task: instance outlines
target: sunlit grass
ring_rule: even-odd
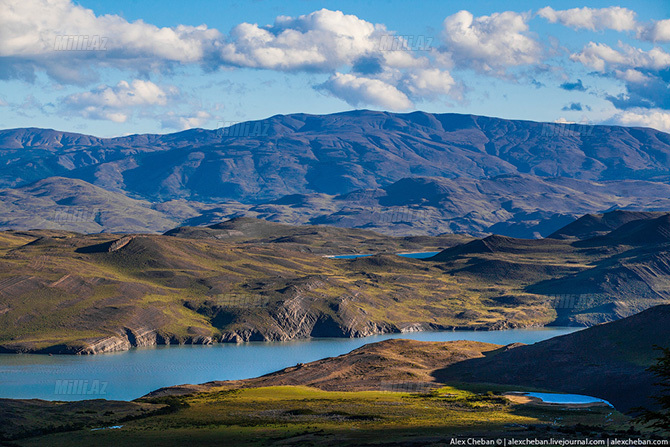
[[[339,445],[356,445],[362,442],[380,442],[429,436],[449,436],[453,435],[509,433],[520,429],[513,427],[568,426],[579,423],[611,429],[626,428],[629,421],[626,417],[610,409],[594,407],[587,409],[547,408],[512,404],[500,395],[507,387],[464,384],[442,387],[425,394],[377,391],[343,392],[325,391],[307,387],[289,386],[243,389],[215,388],[207,392],[178,398],[170,398],[173,403],[179,402],[180,409],[173,413],[126,422],[119,430],[83,431],[25,440],[20,445],[95,445],[99,446],[138,445],[180,445],[184,442],[233,442],[237,445],[264,445],[282,440],[290,445]]]

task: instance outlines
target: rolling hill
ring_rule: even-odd
[[[484,179],[409,178],[400,180],[386,187],[374,190],[360,190],[341,195],[316,194],[293,194],[267,203],[251,204],[232,202],[209,204],[181,199],[164,202],[152,202],[103,189],[81,180],[61,177],[51,177],[26,186],[0,190],[0,229],[60,229],[85,233],[112,232],[161,232],[179,226],[215,225],[224,220],[241,216],[253,217],[279,223],[323,225],[371,230],[395,236],[414,235],[436,235],[446,233],[463,233],[481,236],[492,233],[521,238],[535,238],[548,235],[585,213],[612,208],[641,209],[662,211],[670,209],[670,185],[652,182],[598,182],[553,178],[542,178],[526,175],[515,175]],[[641,217],[647,214],[640,213],[627,215]]]
[[[665,216],[630,222],[608,234],[615,236],[630,226],[641,225],[642,236],[628,230],[620,237],[600,236],[586,240],[520,239],[496,235],[477,240],[454,235],[393,238],[369,231],[321,226],[292,226],[248,218],[238,218],[208,227],[184,227],[171,230],[164,235],[85,235],[57,230],[13,231],[0,232],[0,349],[6,352],[96,353],[162,343],[202,343],[277,340],[314,337],[359,337],[377,333],[443,329],[501,329],[552,324],[586,326],[620,319],[670,301],[670,242],[652,236],[667,234],[670,223]],[[411,251],[440,251],[430,259],[411,259],[393,254]],[[373,255],[349,260],[324,257],[349,252]],[[648,244],[638,244],[643,235],[649,236]],[[645,230],[651,224],[657,233]]]
[[[629,222],[636,221],[658,217],[664,214],[660,212],[638,212],[618,210],[602,214],[588,214],[581,217],[575,221],[548,236],[549,238],[566,239],[572,238],[581,239],[588,239],[597,236],[602,236],[616,229]]]
[[[66,230],[84,233],[115,232],[150,232],[170,229],[186,218],[200,214],[192,205],[176,202],[162,204],[159,208],[148,201],[132,199],[120,193],[108,191],[81,180],[55,177],[39,181],[27,186],[0,191],[0,229],[27,230],[31,229]]]

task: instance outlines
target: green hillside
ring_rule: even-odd
[[[500,329],[552,324],[588,326],[625,317],[670,300],[670,264],[666,258],[668,217],[662,216],[650,220],[636,232],[624,225],[616,238],[601,237],[584,241],[550,239],[528,240],[497,236],[474,240],[460,236],[392,238],[368,231],[318,226],[292,226],[242,218],[207,227],[174,229],[163,235],[87,235],[52,230],[0,232],[0,350],[7,352],[95,353],[163,343],[201,343],[276,340],[315,337],[359,337],[377,333],[445,329]],[[445,249],[431,259],[410,259],[393,253],[413,251],[435,251]],[[329,258],[325,255],[354,252],[378,254],[350,260]],[[646,244],[644,234],[653,235]]]

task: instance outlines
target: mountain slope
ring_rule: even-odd
[[[584,126],[577,129],[560,125],[465,115],[416,113],[402,114],[367,111],[352,111],[324,116],[299,114],[273,117],[261,121],[263,135],[234,136],[222,131],[197,129],[166,135],[142,135],[105,139],[40,129],[11,129],[0,132],[0,147],[9,162],[0,168],[0,186],[17,186],[55,175],[79,178],[110,190],[122,190],[144,198],[163,200],[182,198],[205,201],[234,200],[258,203],[297,193],[343,194],[353,190],[383,187],[403,178],[417,176],[485,178],[505,174],[528,174],[545,177],[563,177],[589,180],[664,179],[670,174],[670,135],[650,129],[598,126]]]
[[[481,235],[492,233],[527,238],[545,236],[573,220],[577,214],[616,207],[665,210],[670,209],[670,185],[651,182],[593,182],[565,179],[549,179],[523,175],[519,176],[502,176],[492,179],[465,179],[417,178],[403,179],[384,188],[373,190],[361,190],[338,196],[323,194],[294,194],[263,204],[245,204],[234,202],[211,204],[180,200],[157,203],[134,199],[118,192],[107,191],[81,180],[53,177],[19,188],[0,190],[0,229],[54,228],[85,233],[108,232],[162,232],[171,227],[217,224],[223,220],[238,216],[255,217],[275,222],[297,224],[323,224],[341,227],[368,229],[392,235],[458,233]],[[624,216],[647,216],[623,211]]]
[[[548,236],[550,238],[565,239],[569,238],[586,239],[603,235],[617,229],[623,225],[633,221],[648,219],[652,219],[660,216],[664,213],[658,212],[648,212],[617,210],[602,214],[588,214],[581,217],[574,222],[564,227]]]
[[[152,202],[150,208],[179,225],[208,225],[240,215],[293,224],[306,223],[370,229],[394,235],[456,233],[483,235],[493,233],[525,238],[547,236],[580,215],[610,210],[665,211],[670,209],[670,135],[649,129],[608,126],[576,126],[499,119],[472,115],[415,113],[399,114],[361,110],[328,115],[281,115],[235,127],[236,131],[195,129],[167,135],[133,135],[108,139],[36,128],[0,130],[0,188],[28,188],[14,204],[36,202],[37,206],[13,210],[14,216],[0,216],[1,228],[27,228],[39,226],[41,204],[31,198],[30,184],[39,181],[61,182],[61,190],[74,187],[61,177],[81,180],[114,193]],[[62,225],[57,228],[78,231],[138,231],[137,223],[129,217],[90,224]],[[141,230],[161,232],[167,228],[156,214]],[[77,193],[99,195],[100,191],[80,187]],[[263,132],[245,132],[258,126]],[[66,208],[66,215],[80,211]]]
[[[533,344],[500,351],[481,358],[469,360],[449,366],[435,373],[435,378],[442,382],[454,381],[485,382],[540,387],[570,393],[582,394],[599,397],[609,401],[619,410],[627,410],[637,406],[650,404],[650,397],[655,394],[654,378],[646,369],[661,355],[653,346],[670,346],[670,304],[651,308],[639,314],[614,322]]]
[[[328,258],[323,255],[349,249],[401,251],[434,250],[459,241],[455,236],[393,239],[365,231],[321,228],[284,228],[285,235],[270,240],[263,229],[286,226],[248,219],[239,219],[213,230],[214,237],[187,238],[164,235],[86,235],[50,230],[0,233],[0,352],[97,353],[156,344],[287,340],[314,337],[357,337],[379,333],[473,325],[480,329],[541,324],[550,319],[549,309],[528,305],[502,322],[498,308],[483,308],[473,316],[457,315],[464,307],[449,298],[460,293],[452,280],[435,267],[428,267],[419,260],[384,254],[351,261]],[[237,237],[218,239],[216,231],[231,232]],[[472,306],[483,306],[478,300],[471,300]]]
[[[617,228],[611,232],[592,241],[585,241],[585,243],[596,243],[601,244],[605,243],[616,244],[641,245],[652,244],[662,244],[670,242],[670,214],[662,214],[655,216],[631,221]]]
[[[0,228],[27,229],[37,228],[42,229],[60,229],[84,233],[113,232],[140,232],[171,228],[179,221],[181,216],[171,216],[167,213],[155,210],[150,202],[132,199],[122,194],[108,191],[80,180],[56,177],[38,181],[30,185],[14,189],[0,190]]]
[[[670,214],[653,214],[654,218],[634,220],[605,235],[583,240],[549,238],[533,240],[494,235],[445,249],[427,261],[443,263],[447,271],[464,280],[480,282],[494,288],[496,284],[521,283],[523,293],[541,295],[551,302],[556,314],[553,325],[593,325],[629,316],[655,305],[665,303],[670,297],[670,261],[668,257],[670,250]],[[525,302],[519,295],[491,297],[494,301],[511,305]],[[603,216],[604,221],[615,221],[620,212],[616,211]],[[567,233],[578,227],[571,224],[558,233]]]

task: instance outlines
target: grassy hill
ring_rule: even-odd
[[[570,238],[583,239],[588,239],[597,236],[602,236],[618,228],[627,223],[635,221],[655,218],[665,214],[661,212],[641,212],[617,210],[602,214],[588,214],[583,216],[548,236],[549,238],[566,239]]]
[[[440,387],[428,394],[398,391],[325,391],[309,387],[291,386],[233,389],[222,387],[206,392],[171,398],[143,399],[140,403],[147,405],[172,405],[168,414],[146,414],[142,417],[122,419],[113,408],[105,409],[103,405],[91,406],[92,411],[112,413],[105,418],[94,414],[87,423],[70,426],[68,432],[51,434],[61,427],[47,427],[43,435],[26,437],[20,434],[12,443],[20,446],[144,446],[223,445],[246,446],[441,446],[455,438],[465,441],[469,438],[492,439],[503,437],[534,438],[576,438],[610,436],[625,437],[630,424],[628,418],[608,407],[571,408],[515,404],[503,396],[506,388],[458,385]],[[109,426],[109,419],[122,420],[116,429],[90,430]],[[15,407],[27,407],[27,403],[19,402]],[[39,414],[35,422],[41,422]]]
[[[164,343],[202,343],[277,340],[314,337],[359,337],[377,333],[445,329],[500,329],[553,324],[585,326],[615,320],[670,301],[670,263],[667,258],[668,242],[655,236],[640,246],[638,236],[610,238],[606,236],[582,241],[550,239],[532,240],[495,236],[474,240],[454,235],[394,238],[367,231],[318,226],[291,226],[245,218],[240,218],[208,227],[175,228],[164,235],[85,235],[54,230],[0,232],[0,349],[5,352],[96,353]],[[396,256],[397,252],[443,250],[433,258],[421,260]],[[670,225],[664,217],[647,220],[658,232],[642,231],[643,235],[665,234],[664,225]],[[349,251],[376,255],[348,260],[324,257]]]

